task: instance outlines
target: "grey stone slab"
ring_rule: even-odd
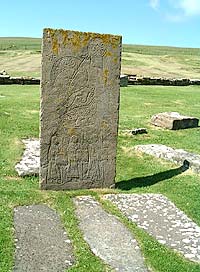
[[[85,239],[89,245],[93,253],[102,259],[106,263],[117,271],[143,272],[148,270],[145,266],[143,258],[141,255],[137,242],[129,231],[115,217],[109,214],[102,209],[100,205],[95,199],[90,196],[82,196],[74,199],[74,201],[76,208],[76,213],[78,218],[80,222],[80,228],[82,231]]]
[[[127,218],[135,223],[140,227],[153,236],[162,244],[167,246],[183,255],[188,259],[196,262],[200,262],[200,227],[195,223],[183,212],[179,209],[166,197],[162,195],[158,194],[111,194],[103,196],[105,197],[103,198],[109,200],[118,207]]]
[[[64,271],[74,263],[74,260],[71,243],[60,221],[60,219],[56,212],[44,205],[33,205],[31,206],[19,206],[14,209],[15,244],[16,243],[14,272],[60,272]]]
[[[22,141],[25,145],[25,149],[24,153],[20,162],[16,164],[15,169],[17,172],[19,176],[24,176],[39,175],[40,156],[40,144],[38,139],[27,139]]]
[[[102,187],[111,187],[114,183],[116,163],[116,151],[119,101],[120,77],[121,43],[121,36],[91,33],[63,30],[44,29],[43,41],[42,64],[41,99],[41,132],[40,136],[41,144],[41,157],[40,172],[41,188],[57,190]]]
[[[149,144],[145,145],[138,145],[133,148],[138,152],[142,152],[146,154],[150,155],[173,162],[179,165],[183,165],[185,167],[185,171],[188,168],[195,172],[196,173],[200,173],[200,155],[193,153],[188,152],[182,149],[174,149],[170,147],[164,145],[158,144]]]
[[[177,112],[162,112],[164,113],[159,113],[152,116],[151,121],[151,122],[153,125],[169,129],[174,130],[190,128],[198,127],[198,125],[199,119],[195,117],[185,116]]]

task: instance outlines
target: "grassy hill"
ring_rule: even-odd
[[[160,46],[129,45],[123,45],[122,54],[122,73],[135,74],[143,76],[168,77],[171,78],[200,78],[200,48],[184,48]],[[21,75],[40,76],[41,50],[41,38],[28,38],[2,37],[0,40],[0,70],[6,69],[11,75]]]
[[[123,45],[122,62],[122,73],[134,73],[138,75],[148,76],[176,78],[200,78],[200,48],[180,48],[176,47],[154,46],[130,45]]]
[[[40,50],[41,48],[41,38],[35,38],[17,37],[0,37],[0,51],[5,50]]]

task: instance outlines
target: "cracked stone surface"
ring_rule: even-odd
[[[14,209],[14,216],[15,238],[16,247],[15,252],[15,261],[14,272],[63,272],[74,264],[74,260],[71,243],[60,221],[60,219],[57,213],[45,205],[33,205],[31,206],[19,206]]]
[[[27,139],[22,141],[25,145],[25,150],[21,161],[17,164],[16,163],[15,169],[17,172],[19,176],[26,176],[35,175],[39,175],[40,156],[40,145],[39,140],[35,139]]]
[[[103,198],[109,200],[118,207],[123,214],[130,220],[136,223],[140,227],[153,236],[162,244],[165,245],[182,254],[188,259],[192,260],[190,261],[200,262],[200,227],[189,218],[180,210],[169,200],[165,196],[158,194],[110,194],[103,196]]]
[[[147,144],[145,145],[139,145],[135,146],[135,150],[155,157],[164,159],[170,161],[171,161],[179,165],[187,164],[188,169],[189,168],[196,173],[200,173],[200,155],[192,153],[190,153],[182,149],[174,149],[170,147],[160,144]]]
[[[93,197],[89,196],[82,196],[74,198],[74,202],[76,207],[76,213],[78,218],[80,222],[79,226],[83,233],[84,238],[89,245],[93,253],[102,259],[106,263],[116,270],[121,272],[125,271],[136,272],[141,272],[148,271],[144,264],[144,261],[139,248],[137,242],[132,235],[123,224],[118,221],[114,216],[109,214],[102,209],[100,205]]]

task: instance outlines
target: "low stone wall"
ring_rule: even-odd
[[[128,85],[154,85],[175,86],[183,86],[196,85],[200,85],[200,79],[174,79],[158,78],[142,77],[138,77],[135,75],[121,75],[120,78],[120,85],[121,87],[125,87]],[[40,85],[40,78],[22,77],[11,77],[8,75],[0,75],[0,85],[20,84],[21,85]]]
[[[137,75],[130,75],[129,73],[128,78],[128,84],[131,85],[155,85],[174,86],[183,86],[196,85],[200,85],[200,79],[184,79],[186,78],[180,79],[174,79],[160,78],[142,77],[137,77]]]
[[[40,84],[40,80],[39,78],[19,77],[11,77],[8,75],[0,75],[0,85],[8,85],[12,84],[29,85],[38,85]]]

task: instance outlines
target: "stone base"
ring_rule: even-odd
[[[165,113],[160,113],[153,115],[151,119],[151,123],[156,126],[162,127],[168,129],[174,130],[190,128],[198,127],[198,125],[199,119],[194,117],[185,116],[180,114],[177,112],[163,112]]]
[[[85,189],[89,189],[106,188],[115,188],[115,183],[114,185],[112,181],[112,183],[108,184],[108,181],[105,185],[103,182],[103,184],[98,181],[94,182],[83,181],[73,182],[65,181],[67,182],[61,183],[63,184],[53,183],[51,184],[43,182],[40,183],[40,189],[45,190],[53,190],[57,191],[62,190],[72,190]]]

